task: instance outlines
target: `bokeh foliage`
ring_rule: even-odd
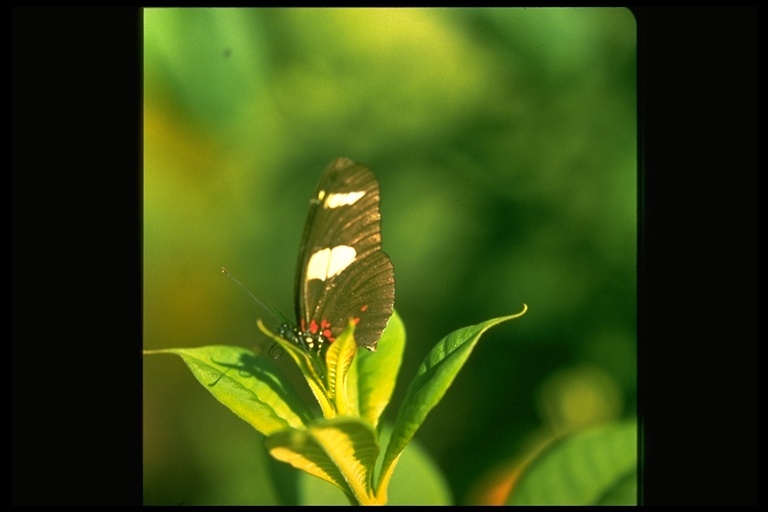
[[[394,262],[397,282],[396,307],[406,326],[409,340],[393,405],[384,415],[391,420],[419,363],[437,340],[456,328],[529,308],[523,319],[488,332],[447,395],[415,437],[442,470],[458,504],[473,500],[485,474],[499,465],[525,457],[546,438],[582,425],[634,416],[636,405],[636,256],[637,210],[636,27],[630,10],[609,8],[503,9],[148,9],[144,11],[144,344],[147,349],[225,344],[267,348],[269,343],[256,327],[256,318],[272,319],[218,271],[223,265],[262,299],[292,315],[293,275],[309,198],[325,165],[340,155],[371,165],[381,181],[384,248]],[[144,362],[144,490],[146,503],[275,504],[279,494],[267,483],[274,473],[258,434],[200,389],[180,362],[151,357]]]

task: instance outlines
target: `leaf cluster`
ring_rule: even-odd
[[[491,327],[524,314],[526,307],[521,313],[494,319],[455,331],[438,342],[420,366],[401,405],[386,446],[382,446],[381,417],[391,399],[405,348],[405,328],[397,313],[393,314],[375,353],[359,349],[355,342],[353,323],[322,353],[310,352],[270,332],[260,323],[260,328],[277,342],[301,370],[320,407],[323,416],[318,417],[302,402],[271,360],[242,347],[218,345],[187,349],[169,349],[144,352],[178,354],[199,382],[219,401],[265,436],[265,446],[273,457],[336,486],[355,504],[386,504],[387,488],[398,460],[429,413],[441,400],[484,332]]]

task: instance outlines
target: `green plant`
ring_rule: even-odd
[[[519,317],[528,310],[525,305],[520,313],[491,320],[457,330],[439,341],[423,361],[409,387],[390,433],[384,436],[380,419],[392,396],[405,345],[405,328],[397,313],[393,314],[375,352],[359,350],[355,342],[353,324],[321,355],[308,351],[272,333],[259,322],[260,328],[277,343],[298,366],[319,404],[321,415],[314,414],[301,400],[271,360],[242,347],[219,345],[187,349],[149,350],[145,354],[169,353],[180,356],[197,379],[219,401],[265,436],[265,446],[272,456],[338,487],[353,504],[386,504],[388,486],[397,462],[432,408],[441,400],[484,332],[499,323]]]
[[[577,430],[554,439],[521,467],[506,501],[506,505],[633,505],[637,503],[637,424],[635,419],[600,424]]]

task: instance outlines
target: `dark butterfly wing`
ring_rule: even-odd
[[[393,311],[394,297],[394,270],[390,259],[381,249],[381,224],[379,183],[371,170],[346,158],[340,158],[330,163],[321,178],[312,199],[300,249],[295,287],[296,315],[301,331],[325,333],[330,340],[343,331],[350,319],[357,322],[355,336],[358,345],[373,351]]]

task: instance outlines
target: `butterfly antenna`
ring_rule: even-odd
[[[283,321],[284,315],[282,315],[273,307],[267,306],[256,297],[251,291],[229,272],[226,268],[222,267],[222,272],[241,288],[260,306],[277,320],[279,321]]]
[[[237,279],[226,270],[226,268],[222,267],[222,272],[240,287],[258,304],[275,318],[279,321],[286,322],[286,317],[280,313],[275,307],[269,307],[263,303],[246,287]],[[283,349],[278,346],[277,343],[273,343],[268,352],[269,356],[273,359],[277,359],[283,354]]]

